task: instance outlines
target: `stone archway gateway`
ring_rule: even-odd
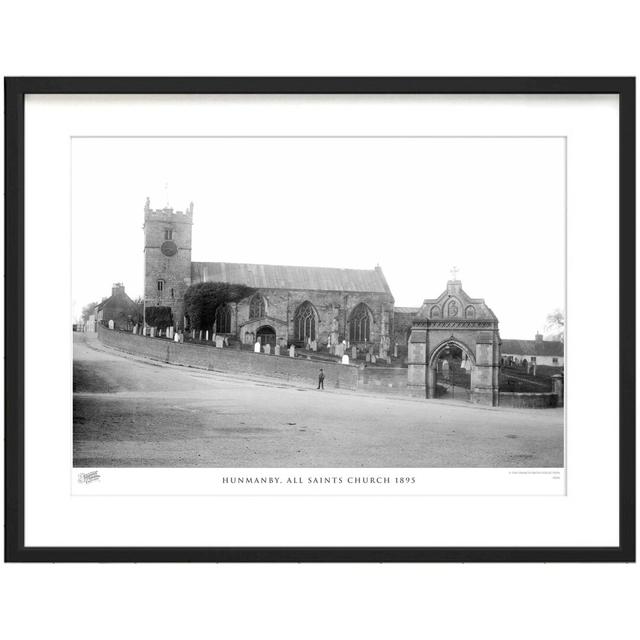
[[[424,301],[412,324],[408,347],[408,387],[412,394],[419,397],[437,398],[437,368],[439,359],[445,349],[459,349],[464,356],[464,369],[470,371],[470,401],[491,406],[499,406],[499,387],[500,339],[498,329],[498,321],[495,315],[482,299],[474,299],[464,292],[458,279],[448,281],[446,289],[438,298]]]

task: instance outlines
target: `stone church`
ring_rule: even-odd
[[[184,295],[190,285],[202,282],[220,282],[246,285],[257,291],[240,302],[226,305],[217,310],[215,332],[246,344],[258,341],[264,344],[296,345],[301,346],[315,343],[318,349],[344,341],[364,349],[373,347],[376,352],[390,353],[394,339],[394,299],[380,266],[369,270],[214,262],[194,262],[191,258],[193,203],[183,212],[170,208],[152,209],[147,198],[144,219],[145,306],[167,306],[171,308],[175,325],[189,327],[184,312]],[[407,333],[405,329],[402,338],[406,346]]]
[[[171,307],[174,326],[188,328],[189,320],[185,316],[184,295],[190,285],[203,282],[217,282],[246,285],[253,290],[252,294],[239,302],[225,305],[218,309],[212,331],[227,338],[229,343],[308,346],[315,350],[345,343],[361,352],[367,351],[389,362],[391,355],[406,359],[408,390],[416,396],[436,397],[438,374],[443,361],[454,362],[469,374],[471,400],[494,406],[498,405],[500,352],[501,341],[496,316],[482,298],[471,298],[463,289],[455,274],[439,297],[424,300],[421,307],[394,307],[394,299],[381,268],[377,266],[369,270],[215,262],[194,262],[191,258],[193,215],[193,203],[183,212],[170,208],[152,209],[147,198],[144,219],[145,261],[144,303],[147,310],[150,306]]]

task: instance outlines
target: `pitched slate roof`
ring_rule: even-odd
[[[397,314],[415,314],[421,309],[418,307],[395,307],[394,309],[394,313]]]
[[[564,343],[557,341],[516,340],[504,339],[502,341],[501,353],[506,355],[537,356],[547,356],[564,357]]]
[[[274,289],[307,290],[386,293],[392,298],[387,282],[380,268],[369,270],[257,264],[214,262],[191,262],[191,275],[192,283],[211,281],[246,285],[253,288]]]

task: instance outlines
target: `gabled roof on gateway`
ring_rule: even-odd
[[[214,262],[192,262],[191,267],[192,283],[212,281],[246,285],[252,288],[332,291],[385,293],[393,298],[381,268],[377,267],[370,270],[258,264]]]
[[[467,318],[466,311],[469,307],[473,308],[472,319],[498,321],[495,315],[482,298],[472,298],[462,289],[461,280],[448,280],[446,289],[438,298],[432,299],[425,299],[416,318],[421,319],[434,318],[447,320],[456,318],[463,319]],[[434,312],[434,306],[436,308],[437,316]]]

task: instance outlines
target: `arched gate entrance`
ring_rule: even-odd
[[[408,346],[408,386],[414,396],[431,398],[455,396],[458,381],[469,385],[467,396],[470,401],[491,406],[499,406],[499,381],[500,341],[497,318],[482,299],[473,299],[462,290],[460,281],[452,280],[447,283],[447,290],[436,299],[425,300],[412,325]],[[442,392],[443,388],[452,391],[448,396]]]

